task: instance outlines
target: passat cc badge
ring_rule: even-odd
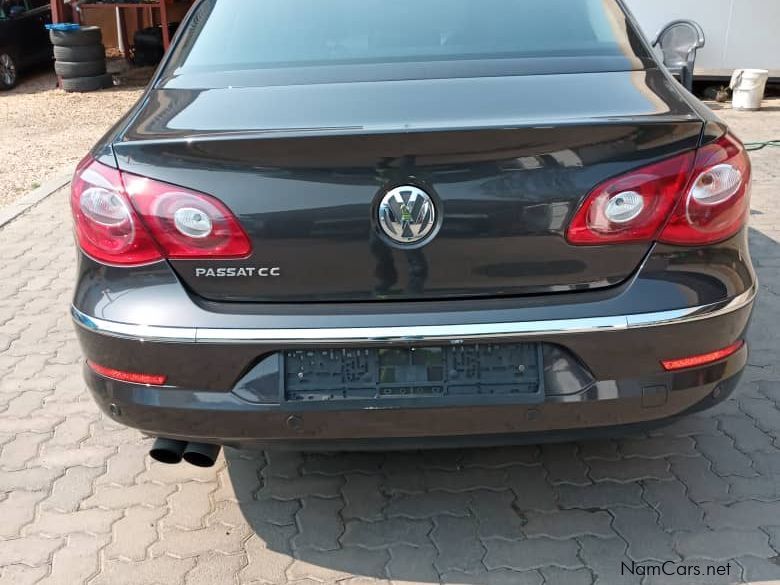
[[[436,211],[432,197],[420,188],[408,185],[395,188],[386,193],[380,203],[378,211],[380,225],[386,236],[396,243],[410,245],[420,243],[432,234],[436,226]]]

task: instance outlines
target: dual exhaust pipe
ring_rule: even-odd
[[[195,466],[207,468],[213,466],[221,450],[221,446],[212,444],[187,442],[178,440],[163,438],[157,438],[149,452],[150,456],[157,461],[168,464],[178,464],[183,460]]]

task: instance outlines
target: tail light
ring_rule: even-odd
[[[646,242],[658,240],[666,243],[684,245],[705,245],[726,239],[739,231],[746,221],[749,205],[750,161],[744,148],[733,136],[727,135],[715,143],[701,148],[697,153],[689,152],[607,181],[592,191],[575,215],[567,232],[568,242],[577,245]]]
[[[743,145],[735,138],[727,135],[717,142],[700,149],[697,156],[691,184],[659,238],[665,243],[685,245],[700,245],[714,243],[732,236],[742,228],[748,219],[750,201],[751,163]]]
[[[119,171],[96,162],[89,157],[79,164],[72,182],[71,203],[77,239],[83,251],[97,260],[117,265],[137,265],[153,262],[163,258],[160,250],[138,217],[125,193]]]
[[[139,265],[167,258],[176,259],[238,258],[249,256],[251,250],[250,241],[234,216],[221,202],[210,196],[146,178],[121,172],[101,164],[88,157],[78,166],[72,185],[71,204],[78,242],[84,252],[99,261],[119,265]]]

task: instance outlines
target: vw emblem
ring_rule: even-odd
[[[378,211],[380,224],[385,234],[392,240],[401,244],[417,244],[432,234],[436,225],[436,210],[431,196],[418,187],[408,185],[395,188],[386,193],[380,203]]]

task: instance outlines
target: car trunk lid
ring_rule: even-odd
[[[591,190],[606,179],[696,147],[703,124],[665,75],[656,70],[559,75],[543,75],[214,89],[155,89],[113,146],[120,169],[216,196],[235,214],[252,241],[253,253],[244,260],[172,260],[173,268],[191,292],[210,300],[263,302],[439,299],[551,293],[609,287],[633,275],[652,245],[570,246],[564,232],[577,208]],[[442,223],[436,236],[422,247],[408,248],[395,245],[383,235],[377,213],[378,202],[389,189],[401,185],[416,185],[433,197]]]

